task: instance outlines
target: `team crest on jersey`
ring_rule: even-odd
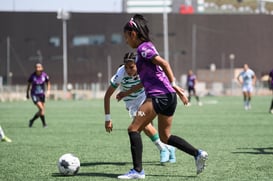
[[[115,75],[114,80],[113,78],[114,82],[118,79],[118,75]]]

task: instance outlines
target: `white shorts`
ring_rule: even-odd
[[[130,101],[126,101],[125,103],[127,111],[128,109],[129,115],[131,118],[135,117],[137,112],[139,108],[143,103],[145,101],[146,97],[145,93],[144,93],[140,95],[135,99]]]
[[[252,92],[253,90],[253,86],[251,85],[243,85],[242,90],[244,92]]]

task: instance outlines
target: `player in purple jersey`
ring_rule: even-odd
[[[171,134],[171,128],[173,117],[177,103],[177,94],[184,104],[188,104],[188,100],[184,92],[184,90],[176,85],[172,69],[167,61],[160,57],[149,37],[149,30],[146,19],[142,15],[136,14],[130,21],[125,24],[124,29],[124,36],[127,44],[131,47],[137,49],[137,58],[136,60],[137,70],[146,93],[147,98],[137,111],[137,114],[133,121],[128,127],[128,131],[131,147],[131,154],[133,162],[133,168],[126,174],[118,176],[119,179],[138,179],[145,178],[145,174],[142,165],[142,154],[143,148],[140,133],[146,125],[150,123],[157,115],[158,118],[158,129],[161,141],[166,144],[171,145],[193,156],[195,159],[197,170],[197,175],[203,171],[208,155],[205,151],[199,150],[195,148],[185,140],[182,138]]]
[[[272,96],[273,94],[273,69],[272,69],[269,74],[269,78],[268,83],[269,81],[269,87],[272,91]],[[271,104],[269,112],[272,114],[273,114],[273,97],[271,103]]]
[[[128,90],[132,87],[140,83],[140,79],[138,75],[135,61],[136,55],[135,53],[126,53],[124,57],[124,64],[117,70],[116,74],[112,77],[110,81],[110,85],[107,90],[104,97],[105,124],[106,131],[110,133],[113,129],[113,125],[110,114],[110,98],[118,87],[120,87],[122,91]],[[156,129],[152,124],[148,124],[143,131],[151,140],[160,151],[160,163],[164,163],[168,162],[172,163],[176,162],[175,152],[175,148],[171,146],[165,144],[160,141],[158,133]],[[146,97],[143,87],[137,91],[130,94],[123,99],[130,116],[130,118],[134,118],[140,105],[145,101]]]
[[[43,71],[43,67],[41,63],[36,63],[35,66],[35,72],[31,74],[28,80],[28,82],[26,94],[26,98],[29,99],[29,90],[33,102],[37,107],[38,108],[38,112],[36,113],[35,114],[33,118],[29,120],[29,127],[32,127],[33,124],[36,119],[40,117],[41,120],[44,128],[48,127],[47,126],[45,119],[45,98],[47,94],[47,97],[50,93],[50,85],[49,76]],[[31,92],[30,90],[31,87]]]
[[[191,99],[191,95],[195,96],[196,100],[199,106],[200,105],[201,107],[202,103],[200,101],[199,97],[196,93],[195,84],[196,86],[197,79],[196,75],[192,73],[194,72],[191,70],[188,71],[187,79],[187,83],[188,95],[189,93],[188,98],[190,104]]]

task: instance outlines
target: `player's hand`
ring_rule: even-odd
[[[180,87],[176,85],[172,87],[175,89],[175,90],[181,101],[182,101],[184,105],[188,105],[189,101],[188,103],[188,99],[186,95],[185,94],[185,93],[184,89],[180,88]]]
[[[112,121],[110,119],[109,121],[105,121],[105,126],[106,132],[110,133],[112,131],[113,127]]]
[[[122,100],[125,96],[126,98],[126,96],[125,92],[120,92],[116,95],[116,99],[119,101]]]
[[[50,93],[49,89],[46,93],[46,97],[49,98],[50,94]]]

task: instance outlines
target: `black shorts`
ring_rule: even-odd
[[[193,93],[194,95],[196,91],[195,92],[195,87],[188,87],[188,92],[190,95],[192,91]]]
[[[37,104],[37,102],[41,102],[44,103],[45,101],[45,95],[31,95],[32,100],[34,104]]]
[[[152,97],[152,101],[154,109],[157,114],[160,114],[168,116],[172,116],[174,113],[176,108],[177,102],[177,97],[176,93],[170,93],[168,94],[162,95],[154,97]]]

